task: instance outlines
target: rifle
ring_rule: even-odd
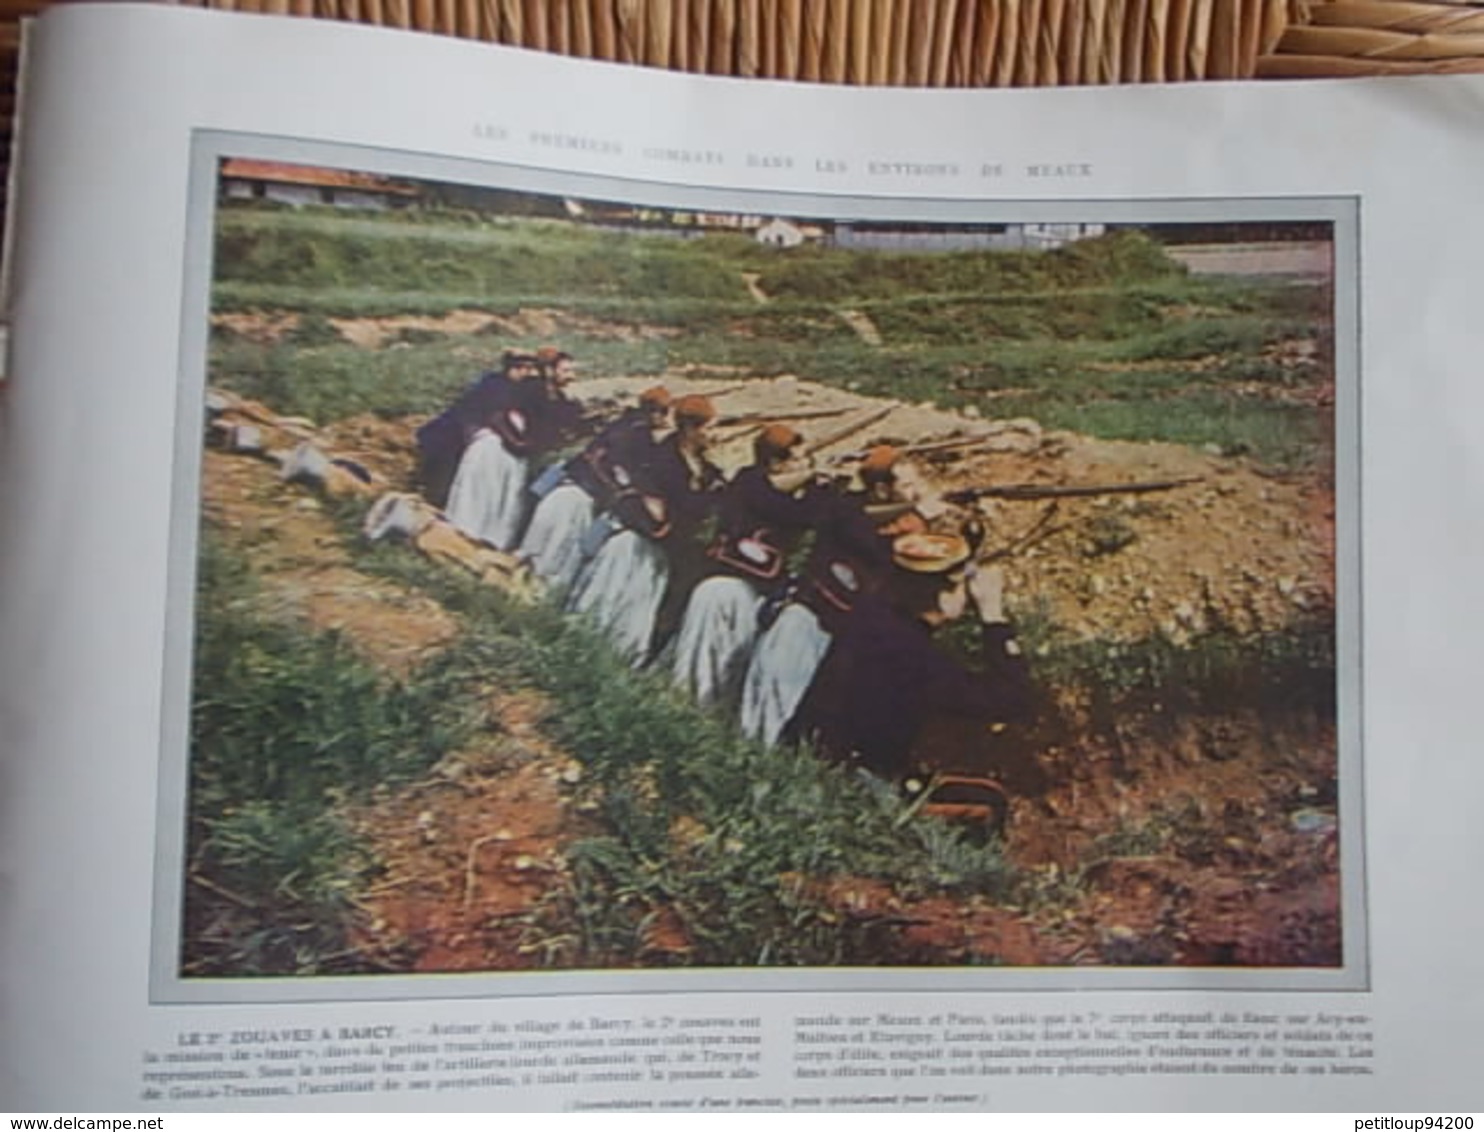
[[[954,437],[932,441],[921,442],[899,447],[899,455],[904,456],[931,456],[939,453],[974,447],[988,443],[996,438],[996,432],[978,435]],[[868,449],[859,449],[831,456],[828,460],[829,464],[845,463],[862,460],[867,455]]]
[[[855,421],[807,445],[804,450],[806,455],[814,455],[881,421],[900,406],[894,403],[873,410]]]
[[[901,451],[903,456],[927,455],[980,445],[994,439],[994,434],[954,438],[914,444],[904,447]]]
[[[719,387],[718,389],[702,391],[702,395],[713,401],[748,388],[751,383],[747,382],[741,382]]]
[[[842,416],[854,410],[847,408],[801,410],[781,413],[760,411],[739,413],[718,418],[715,424],[718,428],[743,424],[764,426],[769,423],[776,422],[806,420]]]
[[[950,491],[943,494],[943,498],[950,503],[965,505],[982,498],[996,498],[1017,501],[1092,497],[1109,494],[1140,494],[1170,490],[1201,481],[1204,477],[1190,476],[1171,480],[1134,482],[1125,484],[1061,485],[1027,483],[998,485],[988,485]]]
[[[810,420],[842,416],[855,411],[853,407],[807,410],[782,413],[748,412],[721,418],[716,422],[721,427],[736,426],[736,430],[721,438],[722,443],[736,440],[775,422]],[[870,411],[863,416],[820,438],[806,444],[803,450],[805,455],[811,456],[842,441],[879,422],[900,406],[893,403]],[[829,458],[825,463],[832,465],[861,457],[864,453],[850,453]]]

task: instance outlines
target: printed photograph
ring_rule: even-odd
[[[806,215],[545,195],[229,157],[217,166],[194,616],[179,978],[754,967],[1341,968],[1346,926],[1341,919],[1336,599],[1336,231],[1331,219],[1193,218],[1173,205],[1141,222],[986,204],[973,221],[924,219],[904,201]]]

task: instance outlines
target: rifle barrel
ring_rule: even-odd
[[[749,423],[763,423],[818,419],[842,416],[854,410],[848,408],[802,410],[787,412],[766,412],[760,411],[735,414],[719,418],[715,423],[719,426],[728,426]]]
[[[814,455],[879,422],[900,406],[896,404],[890,404],[872,411],[855,421],[807,445],[804,452],[808,455]]]
[[[944,497],[951,502],[962,504],[981,498],[999,498],[1021,501],[1048,499],[1092,497],[1109,494],[1140,494],[1170,490],[1200,481],[1204,477],[1192,476],[1172,480],[1136,482],[1123,484],[1061,485],[1028,483],[984,486],[948,492]]]

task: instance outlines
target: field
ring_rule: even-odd
[[[559,219],[428,208],[385,216],[228,205],[218,213],[208,384],[256,402],[397,486],[410,484],[413,430],[507,347],[557,342],[580,361],[579,398],[606,407],[658,379],[674,390],[719,391],[727,414],[892,408],[849,445],[978,440],[923,453],[917,471],[931,492],[996,483],[1191,482],[1167,493],[979,503],[1040,692],[1037,722],[991,741],[946,729],[930,739],[930,762],[999,775],[1013,797],[1005,836],[982,843],[919,813],[884,783],[751,742],[671,691],[660,674],[630,671],[580,624],[358,533],[362,503],[321,498],[281,479],[271,463],[209,448],[205,460],[181,973],[187,976],[689,965],[1336,966],[1340,960],[1335,703],[1332,281],[1323,277],[1192,276],[1149,234],[1121,230],[1047,251],[873,252],[821,246],[769,249],[742,235],[620,231]],[[817,437],[840,425],[828,418],[800,429]],[[957,630],[940,646],[970,654]]]

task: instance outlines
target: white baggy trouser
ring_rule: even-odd
[[[660,545],[630,530],[622,529],[605,540],[577,583],[567,603],[568,610],[584,617],[609,639],[616,651],[636,667],[647,659],[659,608],[669,576],[668,560]]]
[[[525,519],[526,501],[527,460],[510,452],[496,433],[480,429],[463,453],[451,487],[445,512],[450,522],[471,536],[485,541],[503,551],[510,551],[519,537]]]
[[[808,689],[832,640],[813,611],[797,602],[788,602],[776,619],[759,637],[743,681],[740,726],[744,734],[771,744],[775,743]]]
[[[690,693],[701,706],[734,704],[758,630],[758,615],[763,599],[753,584],[736,576],[718,575],[702,580],[690,597],[676,644],[672,667],[674,683]]]
[[[564,593],[574,584],[586,560],[582,538],[594,520],[594,502],[591,496],[578,485],[569,482],[559,485],[542,498],[536,507],[517,554],[529,562],[534,573],[546,582],[553,592]]]

